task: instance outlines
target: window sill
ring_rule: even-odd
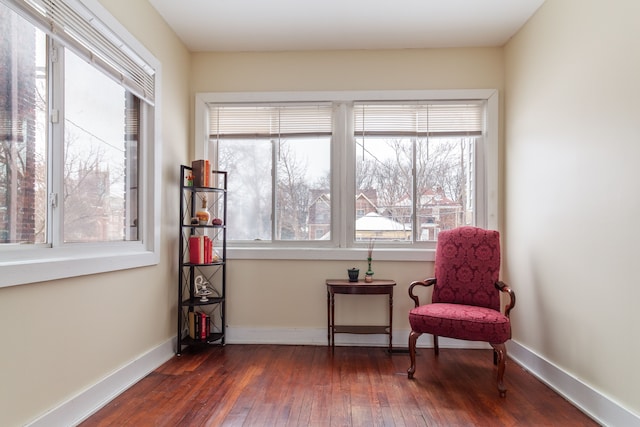
[[[261,248],[238,247],[227,249],[227,257],[231,260],[258,260],[262,259],[277,260],[314,260],[337,261],[360,261],[367,258],[367,249],[359,248],[275,248]],[[435,261],[435,251],[431,249],[383,248],[374,250],[373,259],[377,261]]]
[[[21,259],[5,260],[0,260],[0,288],[39,282],[107,272],[153,265],[159,262],[159,255],[152,251],[144,250],[141,244],[119,245],[93,250],[78,247],[70,249],[61,249],[43,248],[23,251]]]

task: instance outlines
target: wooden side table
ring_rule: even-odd
[[[329,345],[333,351],[335,347],[335,333],[342,333],[367,334],[389,334],[389,353],[392,353],[392,328],[393,306],[393,290],[396,282],[392,280],[386,280],[376,279],[369,283],[365,283],[362,279],[357,282],[351,282],[345,279],[326,279],[327,293],[328,338]],[[357,325],[335,325],[335,294],[372,295],[388,295],[389,303],[389,319],[387,325],[355,326]]]

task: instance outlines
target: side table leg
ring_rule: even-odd
[[[328,337],[327,335],[328,344],[329,348],[331,345],[331,323],[330,308],[331,304],[330,299],[330,293],[327,289],[327,329]]]
[[[389,295],[389,352],[391,355],[392,351],[392,328],[393,308],[393,289]]]
[[[335,346],[335,296],[333,292],[331,292],[330,295],[330,315],[331,313],[330,324],[331,347],[332,352],[334,352]]]

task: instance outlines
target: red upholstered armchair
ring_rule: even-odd
[[[498,280],[500,267],[500,251],[499,232],[468,226],[464,226],[451,230],[441,231],[438,236],[435,263],[435,278],[412,282],[409,288],[409,295],[416,304],[409,314],[409,320],[412,331],[409,337],[409,350],[411,365],[408,371],[408,377],[413,379],[415,371],[416,341],[422,333],[433,334],[435,355],[439,354],[438,335],[456,339],[488,342],[494,349],[494,364],[498,365],[497,379],[500,396],[503,397],[507,394],[503,382],[506,354],[505,342],[512,337],[509,314],[515,303],[515,294],[507,285]],[[420,305],[418,296],[413,293],[416,286],[433,286],[432,300],[430,304]],[[500,291],[507,293],[510,297],[503,314],[500,310]]]

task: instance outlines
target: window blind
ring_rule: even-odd
[[[276,105],[209,105],[209,128],[210,138],[235,138],[240,139],[264,137],[280,137],[332,135],[332,108],[330,103],[317,104]]]
[[[482,135],[484,123],[484,107],[482,102],[449,103],[369,103],[355,102],[354,107],[354,129],[356,136],[415,136],[422,137],[445,136],[477,136]]]
[[[155,69],[137,54],[81,3],[73,0],[1,0],[7,4],[50,36],[56,39],[99,68],[144,101],[153,105],[155,98]]]

